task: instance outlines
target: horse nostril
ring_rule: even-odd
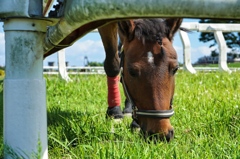
[[[169,130],[167,135],[164,137],[166,137],[166,141],[169,142],[174,136],[174,129],[170,129],[172,130]]]

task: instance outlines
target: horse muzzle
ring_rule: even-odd
[[[160,141],[163,142],[170,142],[174,137],[174,129],[172,128],[173,129],[169,130],[167,134],[163,133],[155,133],[151,131],[147,132],[149,131],[144,131],[142,130],[144,137],[145,138],[147,142],[152,142],[156,143]]]

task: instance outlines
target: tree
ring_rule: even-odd
[[[5,70],[5,67],[4,66],[0,66],[0,70]]]
[[[97,62],[88,62],[88,66],[103,66],[103,63]]]
[[[216,49],[214,50],[212,50],[211,55],[213,57],[217,57],[219,55]]]
[[[232,49],[240,46],[240,33],[234,33],[230,32],[228,33],[223,33],[223,35],[226,41],[227,46]],[[207,33],[203,32],[200,34],[199,41],[200,41],[205,43],[211,41],[213,41],[213,43],[209,46],[210,48],[216,45],[217,43],[214,37],[214,34],[212,33]],[[202,19],[198,22],[201,23],[240,23],[240,21],[234,20],[228,20],[212,19]],[[214,50],[215,52],[216,54],[216,50]]]

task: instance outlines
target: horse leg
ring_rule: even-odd
[[[98,29],[104,46],[106,56],[105,57],[104,65],[104,69],[107,75],[108,96],[108,103],[107,116],[115,119],[119,119],[123,118],[123,115],[120,106],[121,102],[119,86],[119,79],[120,65],[118,53],[118,44],[117,27],[117,23],[110,23]]]

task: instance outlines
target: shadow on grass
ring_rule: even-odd
[[[96,125],[97,121],[95,121],[94,116],[94,114],[87,112],[72,111],[66,110],[62,110],[58,107],[54,107],[56,108],[52,108],[48,109],[47,115],[49,142],[49,148],[54,147],[55,143],[57,140],[62,142],[67,141],[69,141],[69,147],[70,145],[74,147],[84,140],[84,135],[85,137],[90,134],[94,134],[96,129],[98,129]]]
[[[68,127],[70,129],[72,125],[78,125],[78,123],[81,123],[83,118],[86,118],[86,116],[90,116],[93,114],[82,112],[74,112],[66,110],[61,110],[61,109],[57,107],[55,108],[48,109],[47,114],[47,123],[48,127],[56,127],[61,126]],[[83,132],[84,134],[84,131]]]
[[[58,107],[48,108],[48,131],[49,139],[48,141],[50,149],[56,147],[66,144],[67,146],[74,147],[82,145],[93,145],[91,144],[102,142],[102,143],[112,141],[127,141],[132,140],[132,134],[130,130],[130,125],[131,117],[129,121],[126,119],[120,123],[114,123],[114,120],[106,119],[105,114],[100,114],[99,112],[77,111],[66,110],[62,110]]]

